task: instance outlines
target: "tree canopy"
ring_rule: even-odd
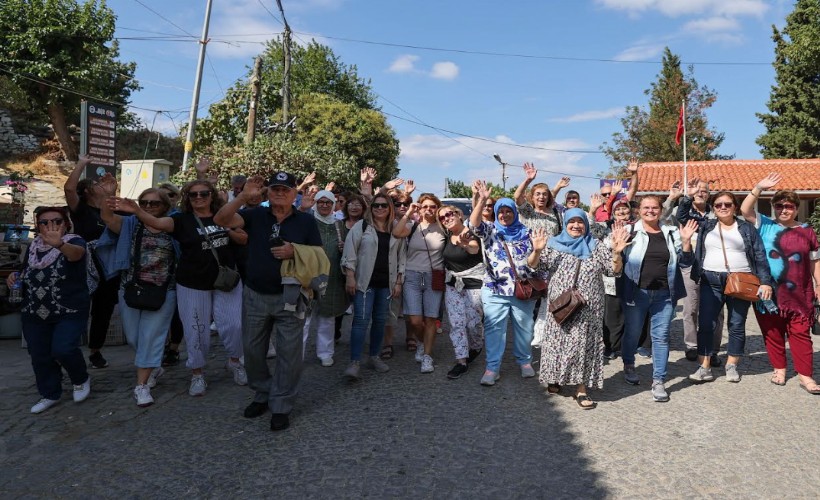
[[[717,99],[715,92],[705,86],[699,86],[693,75],[693,67],[689,67],[686,75],[681,69],[679,57],[668,48],[664,50],[661,69],[656,80],[643,93],[649,97],[648,108],[637,106],[626,106],[626,115],[620,120],[624,131],[613,133],[611,145],[605,142],[600,148],[609,159],[613,172],[618,173],[634,157],[641,162],[660,161],[683,161],[682,145],[676,145],[675,136],[682,103],[686,101],[686,135],[687,157],[691,160],[707,160],[728,158],[716,152],[724,139],[724,134],[710,127],[705,113]]]
[[[134,76],[136,65],[119,61],[118,43],[113,39],[116,17],[104,1],[92,0],[81,2],[74,0],[3,0],[0,4],[0,69],[37,107],[46,110],[64,154],[68,160],[77,160],[77,149],[68,132],[68,124],[78,122],[81,93],[125,105],[131,93],[139,88]],[[127,113],[119,113],[124,118],[128,117]]]
[[[764,158],[820,158],[820,0],[798,0],[793,11],[786,18],[786,24],[782,32],[773,26],[773,40],[775,44],[775,82],[767,105],[770,113],[757,113],[758,118],[766,128],[766,132],[756,139]]]

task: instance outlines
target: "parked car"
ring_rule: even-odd
[[[451,205],[457,207],[462,210],[464,214],[465,220],[468,220],[470,215],[472,211],[472,200],[469,198],[442,198],[441,201],[443,205]]]

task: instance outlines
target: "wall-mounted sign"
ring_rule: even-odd
[[[96,179],[101,177],[107,172],[116,175],[116,124],[118,110],[116,106],[89,101],[81,101],[81,129],[82,129],[80,150],[81,154],[87,154],[91,159],[91,163],[86,167],[85,178]]]

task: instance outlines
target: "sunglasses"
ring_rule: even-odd
[[[438,208],[436,205],[423,205],[422,204],[421,209],[426,210],[434,210]]]
[[[397,207],[409,207],[411,204],[411,202],[394,202],[394,206]]]
[[[64,222],[64,218],[55,218],[51,219],[42,219],[37,221],[38,225],[43,226],[48,226],[50,222],[57,226],[61,226]]]
[[[438,218],[441,222],[443,222],[447,219],[455,216],[456,215],[455,212],[451,211],[449,211],[445,213],[440,215]]]
[[[734,207],[734,203],[732,202],[720,202],[714,204],[714,208],[719,209],[730,209]]]
[[[156,208],[161,206],[162,204],[163,203],[159,200],[139,200],[138,203],[140,207],[147,207]]]
[[[777,210],[789,210],[793,211],[797,209],[796,205],[795,205],[791,203],[775,203],[773,207]]]
[[[606,197],[610,196],[612,194],[609,192],[603,192],[599,195]]]
[[[388,203],[372,203],[371,206],[372,208],[377,209],[386,209],[390,206],[389,205]]]
[[[176,198],[178,196],[177,193],[172,192],[168,192],[167,195],[170,198]]]
[[[191,198],[207,198],[211,196],[211,191],[209,190],[205,190],[201,191],[189,191],[188,196]]]

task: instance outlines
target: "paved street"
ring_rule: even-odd
[[[126,346],[105,348],[110,367],[92,372],[92,394],[86,402],[74,405],[67,392],[61,404],[43,414],[29,415],[29,408],[38,399],[27,354],[16,340],[0,340],[0,490],[3,498],[201,497],[356,498],[553,498],[560,497],[663,498],[676,497],[820,498],[820,480],[815,469],[820,460],[820,447],[813,433],[820,399],[802,391],[790,366],[787,386],[779,387],[769,383],[770,370],[756,322],[750,313],[747,356],[741,365],[742,383],[730,384],[721,375],[712,383],[696,387],[684,379],[695,367],[683,358],[680,319],[675,319],[669,381],[670,403],[654,404],[649,394],[651,362],[639,359],[640,387],[629,386],[622,381],[620,359],[607,365],[605,389],[592,394],[601,403],[594,411],[581,411],[570,396],[546,397],[535,379],[521,380],[508,347],[500,382],[493,388],[479,386],[484,356],[461,380],[447,381],[452,352],[447,335],[439,335],[435,349],[436,371],[428,376],[420,374],[411,354],[404,351],[401,333],[390,373],[380,375],[363,369],[364,381],[351,385],[341,379],[348,353],[346,336],[337,347],[336,366],[322,369],[309,349],[302,390],[288,430],[277,433],[269,431],[269,414],[256,420],[243,419],[241,411],[250,400],[250,389],[235,386],[224,367],[225,352],[217,346],[207,369],[208,393],[203,399],[187,396],[189,373],[183,366],[170,369],[152,392],[158,404],[142,410],[133,403],[133,352]]]

